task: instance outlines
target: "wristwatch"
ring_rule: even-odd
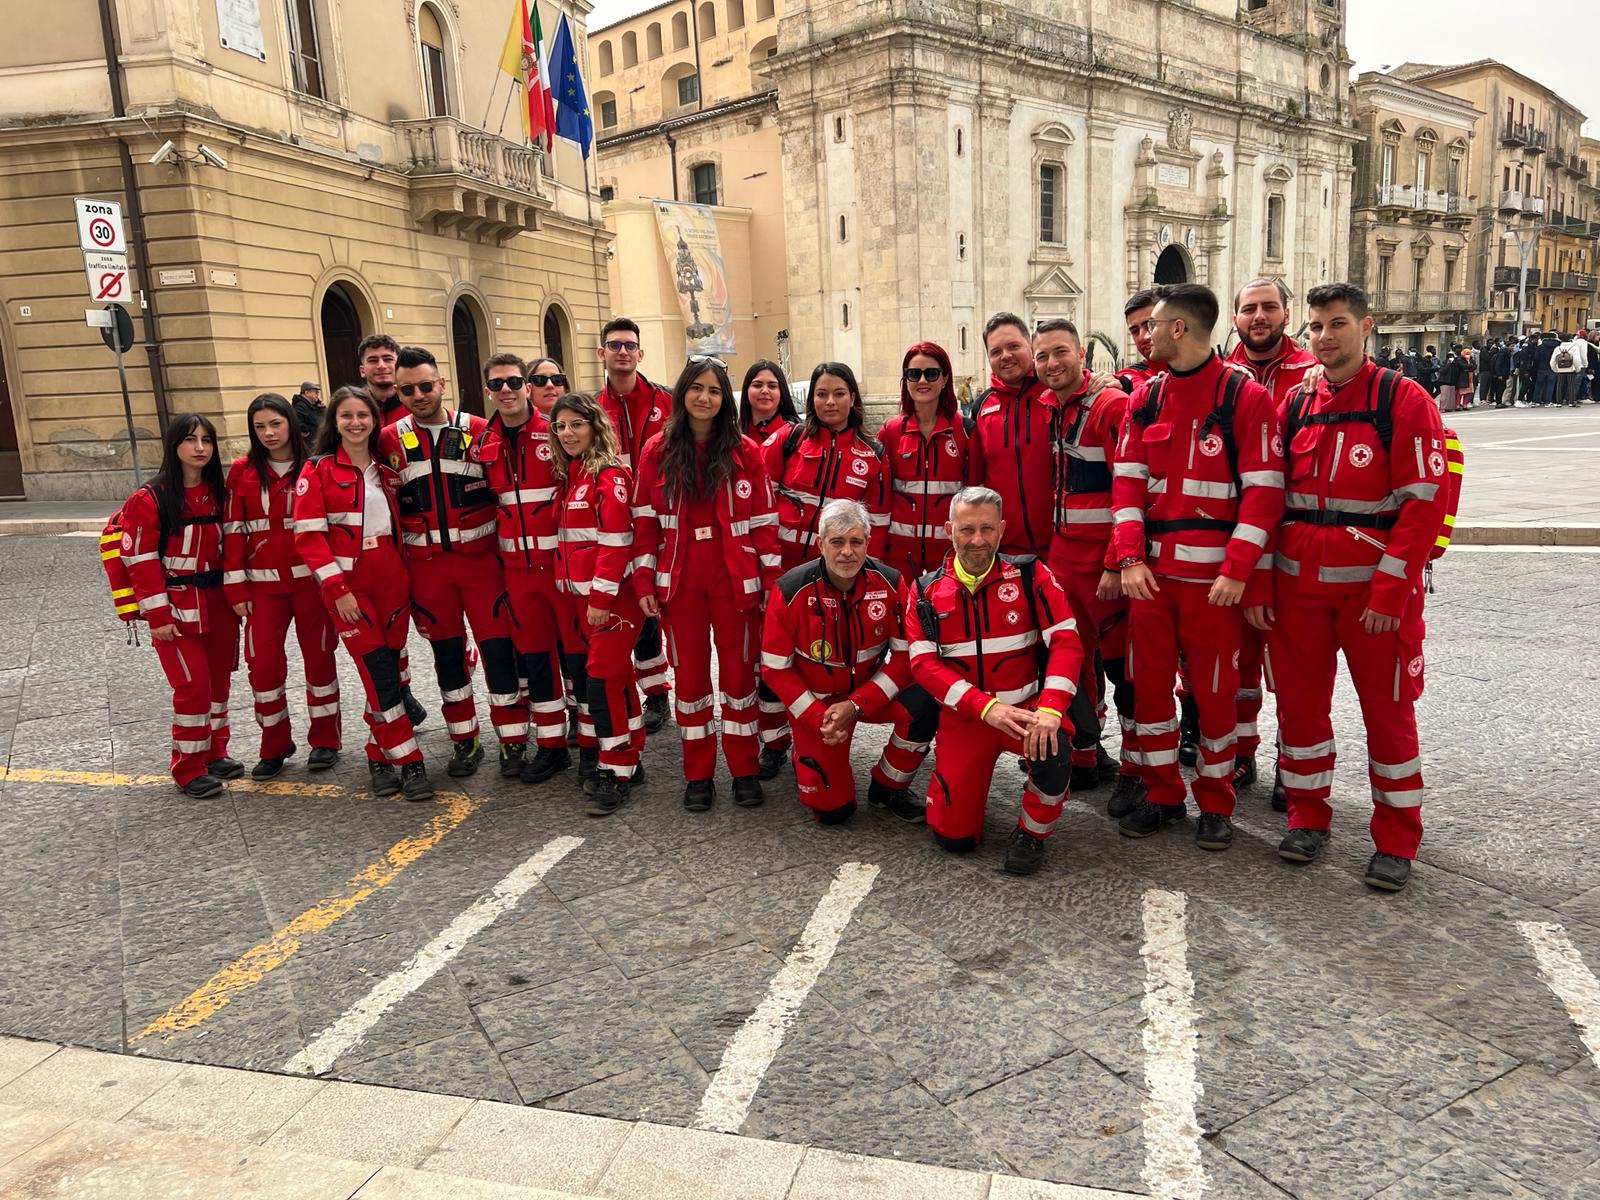
[[[1125,569],[1132,566],[1143,564],[1144,560],[1143,556],[1134,555],[1130,555],[1119,560],[1118,565],[1119,569]]]

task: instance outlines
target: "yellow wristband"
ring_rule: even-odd
[[[1046,713],[1050,715],[1055,716],[1058,720],[1063,718],[1063,714],[1055,709],[1043,706],[1041,706],[1036,709],[1037,712]]]
[[[980,719],[986,718],[988,712],[999,700],[991,698],[980,713]]]

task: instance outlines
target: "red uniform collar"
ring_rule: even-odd
[[[1242,340],[1228,356],[1228,361],[1243,365],[1252,372],[1258,382],[1265,382],[1265,378],[1272,370],[1286,364],[1291,366],[1310,365],[1317,360],[1286,334],[1280,339],[1278,352],[1269,360],[1261,362],[1251,359]]]

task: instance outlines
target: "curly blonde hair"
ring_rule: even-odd
[[[552,452],[552,465],[559,478],[566,481],[571,458],[562,447],[553,427],[562,412],[569,412],[588,422],[593,430],[592,442],[580,465],[587,474],[594,475],[607,466],[620,466],[621,462],[616,432],[604,410],[590,394],[570,392],[556,400],[547,417],[549,424],[549,440]]]

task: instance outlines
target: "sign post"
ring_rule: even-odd
[[[100,330],[101,337],[108,347],[114,351],[130,446],[131,460],[136,486],[143,483],[137,458],[137,439],[126,377],[124,354],[133,345],[134,335],[132,319],[122,304],[106,304],[103,310],[90,309],[85,311],[85,319],[87,324]]]
[[[123,305],[132,299],[132,291],[120,203],[78,196],[74,202],[90,300],[105,307],[85,310],[86,324],[99,329],[104,343],[114,351],[130,445],[130,455],[136,485],[142,482],[137,456],[137,440],[126,376],[124,354],[132,347],[134,338],[132,319]]]

